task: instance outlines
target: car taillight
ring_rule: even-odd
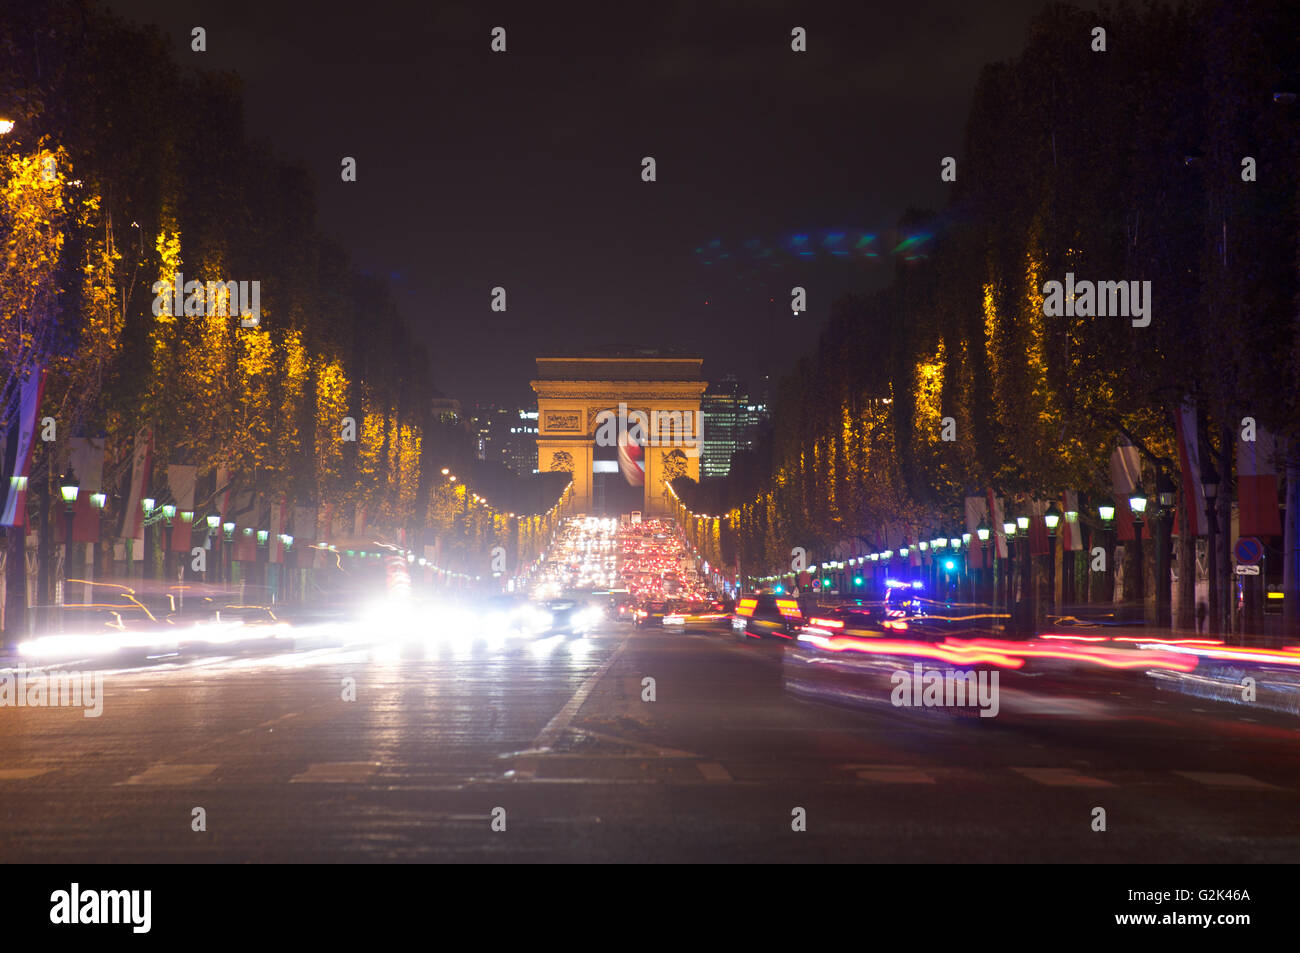
[[[845,622],[837,620],[820,618],[814,617],[809,620],[809,625],[825,628],[842,629]]]
[[[908,630],[908,623],[903,620],[888,620],[883,622],[884,627],[896,630]]]
[[[787,618],[800,618],[801,614],[797,602],[793,600],[779,599],[775,602],[781,615]]]

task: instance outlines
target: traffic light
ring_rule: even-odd
[[[859,586],[863,584],[863,577],[859,576],[854,576],[854,585]]]

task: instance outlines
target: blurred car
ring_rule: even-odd
[[[584,635],[600,623],[604,616],[602,609],[577,599],[560,599],[547,602],[540,606],[541,612],[537,620],[538,626],[535,634],[541,636],[563,635],[573,637]]]
[[[740,598],[737,602],[732,619],[732,626],[735,637],[742,640],[749,638],[778,638],[788,640],[794,639],[805,617],[797,599],[772,593],[761,593]]]
[[[835,606],[824,606],[810,611],[799,631],[800,635],[808,633],[832,636],[845,636],[879,638],[904,636],[909,627],[908,619],[897,616],[891,616],[883,605],[872,605],[860,603]]]
[[[697,602],[671,602],[663,615],[663,627],[681,630],[696,629],[706,629],[717,626],[730,624],[730,613],[721,601]]]
[[[669,603],[665,601],[649,601],[639,605],[634,614],[634,626],[643,627],[651,626],[655,627],[662,626],[664,617],[667,615]]]
[[[522,638],[532,635],[538,627],[543,617],[540,611],[521,597],[509,595],[500,595],[484,600],[478,611],[478,626],[483,634],[492,637]]]

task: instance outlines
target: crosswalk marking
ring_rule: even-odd
[[[134,776],[121,783],[125,785],[135,785],[182,786],[194,784],[203,780],[217,768],[218,764],[176,764],[158,763],[151,766],[143,772]]]
[[[933,776],[913,766],[907,765],[849,765],[850,769],[855,769],[857,778],[868,781],[887,783],[906,784],[933,784],[937,782]]]
[[[311,764],[305,771],[292,778],[290,783],[361,783],[367,781],[382,765],[378,762],[329,762]]]
[[[1231,789],[1284,790],[1281,787],[1261,781],[1246,775],[1227,772],[1175,771],[1174,773],[1206,786],[1214,788]]]
[[[1101,779],[1083,775],[1073,768],[1056,768],[1015,767],[1011,769],[1035,782],[1048,786],[1061,787],[1115,787],[1112,783]]]

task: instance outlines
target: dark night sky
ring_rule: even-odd
[[[893,266],[891,231],[907,207],[942,208],[949,186],[939,181],[939,159],[961,153],[967,111],[980,66],[1017,55],[1040,0],[818,4],[657,2],[592,6],[371,0],[332,14],[328,3],[277,3],[270,0],[108,0],[108,6],[133,21],[157,24],[172,39],[180,63],[236,71],[244,78],[250,135],[269,140],[281,158],[304,163],[317,176],[321,225],[349,249],[359,269],[390,275],[403,314],[430,347],[435,386],[462,401],[525,401],[535,354],[613,343],[682,347],[704,355],[706,375],[782,373],[811,348],[833,300],[848,290],[872,290],[887,283]],[[819,246],[827,232],[875,233],[878,257],[793,254],[792,235]],[[789,308],[791,286],[807,287],[809,312],[795,318]],[[191,53],[189,31],[196,24],[208,30],[208,53]],[[642,183],[640,160],[649,154],[658,161],[658,182]],[[790,29],[807,28],[809,53],[790,52]],[[358,158],[358,182],[340,182],[340,159]],[[490,288],[507,288],[508,312],[489,311]],[[508,53],[489,51],[493,26],[507,28]]]

